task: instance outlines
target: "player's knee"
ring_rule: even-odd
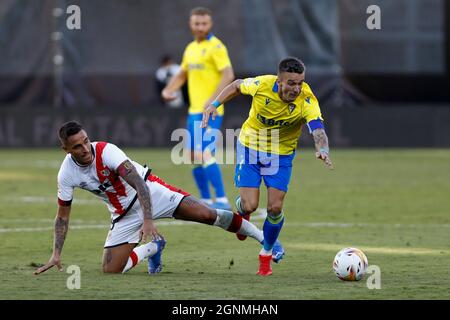
[[[122,271],[122,269],[119,269],[119,268],[108,265],[103,265],[103,273],[121,273]]]
[[[241,199],[241,207],[244,214],[250,214],[257,210],[258,205],[257,201]]]
[[[267,208],[267,212],[274,216],[275,217],[279,216],[282,212],[282,204],[280,201],[279,203],[269,204]]]

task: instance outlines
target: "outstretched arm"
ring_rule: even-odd
[[[54,240],[53,253],[49,261],[43,266],[37,269],[34,273],[36,275],[46,271],[54,266],[57,266],[58,270],[61,271],[63,270],[60,257],[68,229],[71,206],[67,206],[59,205],[57,213],[55,220],[54,229]]]
[[[187,74],[185,73],[187,72],[182,69],[180,69],[180,70],[176,75],[171,78],[169,82],[163,90],[162,89],[161,95],[163,99],[167,101],[171,101],[177,98],[175,92],[183,86],[187,79]]]
[[[144,222],[141,230],[142,240],[145,242],[149,234],[154,240],[160,236],[153,222],[152,205],[150,191],[147,185],[142,177],[138,173],[136,169],[132,163],[128,160],[125,160],[117,169],[118,174],[130,185],[137,191],[137,195],[142,209],[144,218]]]
[[[231,66],[226,68],[221,71],[221,78],[220,82],[217,87],[217,88],[211,96],[210,98],[205,105],[204,108],[205,110],[214,100],[214,98],[218,96],[223,90],[227,86],[234,80],[234,72],[232,67]]]
[[[323,128],[316,128],[312,133],[314,139],[316,150],[316,158],[322,160],[329,169],[333,170],[334,168],[331,160],[329,154],[329,149],[328,138]]]
[[[240,87],[243,80],[241,79],[237,79],[223,89],[222,91],[207,108],[204,109],[201,127],[206,128],[208,124],[209,118],[212,114],[213,121],[217,115],[217,107],[224,103],[241,94]]]

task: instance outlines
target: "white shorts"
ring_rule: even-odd
[[[182,199],[190,194],[167,184],[156,176],[151,175],[147,184],[150,190],[153,210],[153,219],[172,218],[174,213]],[[137,199],[134,204],[128,212],[118,221],[111,224],[111,228],[107,236],[104,246],[106,248],[113,247],[128,243],[134,243],[136,244],[140,242],[140,230],[143,223],[143,213],[139,202]]]

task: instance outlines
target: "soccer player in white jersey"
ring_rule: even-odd
[[[93,193],[106,203],[112,219],[111,227],[105,242],[103,260],[103,271],[109,273],[124,273],[148,257],[148,273],[158,273],[162,271],[161,254],[166,241],[158,232],[153,220],[163,218],[172,218],[197,222],[210,225],[214,225],[231,232],[247,235],[263,243],[263,232],[239,215],[230,211],[210,208],[186,192],[170,185],[151,173],[150,170],[129,159],[123,151],[113,144],[105,142],[91,142],[86,132],[79,123],[72,121],[65,124],[60,128],[59,135],[62,147],[67,154],[61,166],[58,176],[58,208],[55,220],[53,253],[47,264],[37,269],[34,273],[39,274],[55,266],[62,271],[61,253],[68,229],[74,188],[78,187]],[[153,240],[146,243],[148,236]]]

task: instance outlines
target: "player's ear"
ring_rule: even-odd
[[[61,148],[64,152],[69,153],[67,148],[64,142],[65,141],[60,140],[61,144]]]

